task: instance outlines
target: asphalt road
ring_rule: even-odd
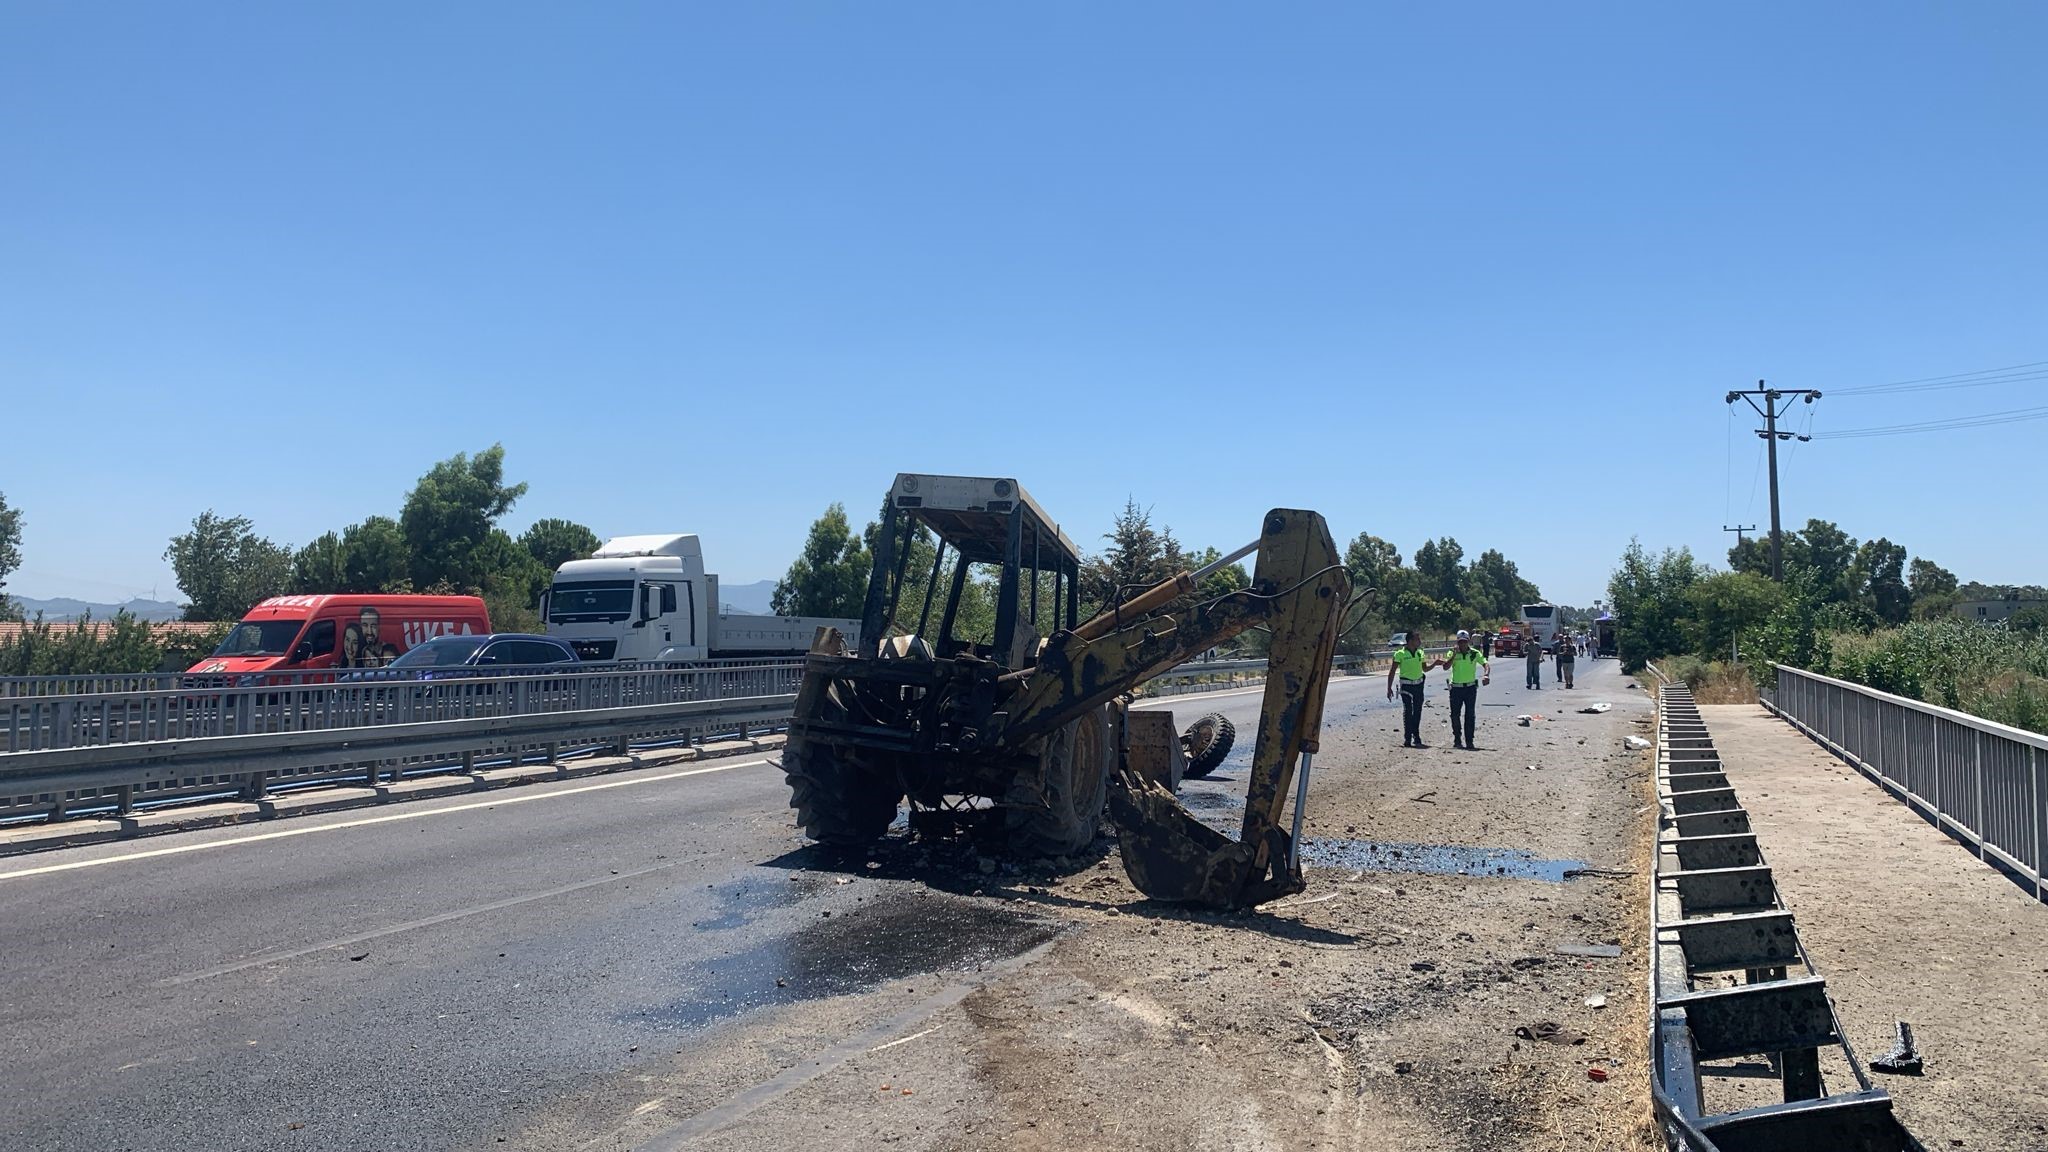
[[[927,887],[913,874],[843,875],[794,834],[778,769],[748,758],[244,827],[200,831],[0,860],[1,1148],[28,1150],[555,1147],[628,1116],[654,1092],[691,1094],[706,1109],[913,1002],[923,973],[963,970],[1019,953],[1052,935],[1054,926]],[[1379,677],[1352,677],[1332,686],[1326,725],[1380,725],[1398,745],[1398,717]],[[1239,748],[1206,791],[1229,787],[1250,755],[1260,694],[1253,691],[1161,700],[1185,721],[1202,711],[1223,711],[1243,730]],[[1528,706],[1518,667],[1488,690],[1483,725]],[[1433,684],[1432,743],[1445,738],[1441,688]],[[699,1069],[679,1088],[675,1069]]]

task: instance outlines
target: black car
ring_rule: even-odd
[[[520,668],[579,662],[575,651],[565,642],[547,636],[527,634],[447,635],[425,640],[394,660],[383,671],[397,674],[393,679],[435,679],[439,669]]]

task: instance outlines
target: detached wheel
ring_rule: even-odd
[[[1048,793],[1046,808],[1010,808],[1005,819],[1013,853],[1026,858],[1070,856],[1083,851],[1095,839],[1105,807],[1113,754],[1105,709],[1098,709],[1071,723],[1048,740],[1040,758]]]
[[[1234,724],[1224,715],[1211,713],[1196,720],[1181,737],[1187,760],[1184,776],[1188,778],[1202,778],[1208,776],[1229,754],[1234,744],[1235,734]]]

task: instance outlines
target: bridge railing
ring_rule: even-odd
[[[1796,668],[1778,664],[1776,690],[1764,700],[1765,706],[1865,773],[1929,821],[2022,879],[2039,900],[2048,897],[2048,737]]]

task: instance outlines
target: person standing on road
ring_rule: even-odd
[[[1424,688],[1426,673],[1434,666],[1448,666],[1441,662],[1432,662],[1422,651],[1419,630],[1410,630],[1406,634],[1403,646],[1392,653],[1387,684],[1388,699],[1394,699],[1396,680],[1398,676],[1403,710],[1404,748],[1427,748],[1420,738],[1420,725],[1424,702]]]
[[[1455,747],[1473,751],[1476,722],[1476,696],[1480,684],[1490,684],[1488,661],[1483,651],[1472,647],[1469,631],[1460,630],[1456,636],[1455,646],[1445,660],[1451,674],[1449,691],[1451,724]]]
[[[1481,652],[1482,656],[1490,659],[1494,638],[1493,633],[1490,629],[1482,632],[1481,639]]]
[[[1526,667],[1526,688],[1540,691],[1540,676],[1544,652],[1540,644],[1532,637],[1523,637],[1522,642],[1522,650]]]
[[[1574,645],[1568,636],[1560,639],[1557,645],[1555,658],[1556,662],[1555,674],[1557,682],[1567,689],[1574,688],[1573,676],[1575,663]]]

